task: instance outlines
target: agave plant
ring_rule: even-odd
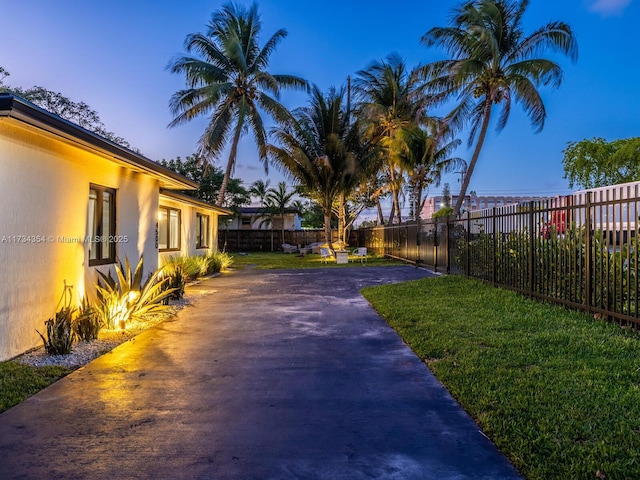
[[[143,319],[150,316],[170,313],[170,307],[163,301],[173,294],[175,289],[171,288],[167,289],[164,284],[169,280],[163,276],[163,269],[158,269],[143,282],[143,258],[142,256],[133,272],[126,256],[124,267],[119,260],[115,266],[116,280],[110,274],[105,274],[98,271],[100,278],[97,287],[98,300],[96,307],[105,325],[109,328],[121,327],[123,330],[130,319]]]
[[[87,341],[96,340],[100,330],[103,326],[103,324],[101,316],[97,309],[91,304],[87,297],[83,297],[79,308],[77,317],[72,324],[73,331],[79,340]]]
[[[44,347],[47,353],[51,355],[63,355],[71,352],[75,335],[72,329],[72,317],[77,309],[67,306],[56,312],[55,318],[50,318],[45,322],[46,328],[46,337],[36,329],[43,341]]]

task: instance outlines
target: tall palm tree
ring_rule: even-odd
[[[284,174],[299,185],[299,190],[319,204],[324,212],[325,239],[332,249],[331,232],[332,208],[339,199],[341,194],[348,194],[357,184],[368,158],[362,154],[359,142],[358,125],[350,120],[344,101],[345,89],[330,89],[326,96],[315,85],[311,92],[309,105],[294,111],[295,122],[277,127],[273,131],[276,145],[269,145],[270,158],[280,167]]]
[[[168,67],[171,72],[185,75],[187,88],[177,92],[171,97],[170,108],[175,117],[168,126],[172,127],[183,124],[199,116],[211,114],[211,118],[199,142],[200,153],[210,159],[219,154],[230,142],[230,150],[223,181],[218,197],[218,204],[222,205],[227,184],[235,166],[239,140],[246,129],[250,130],[258,147],[258,155],[267,172],[268,164],[266,152],[267,136],[261,113],[263,110],[279,123],[290,120],[290,113],[277,99],[282,88],[306,88],[307,82],[297,76],[272,74],[267,71],[270,56],[278,44],[288,33],[281,29],[271,36],[262,48],[257,42],[262,25],[256,3],[247,10],[231,3],[226,3],[212,16],[206,34],[199,33],[187,35],[185,48],[190,54],[176,58]]]
[[[455,12],[450,26],[432,28],[420,40],[426,46],[436,45],[443,48],[452,58],[426,65],[422,70],[434,94],[442,100],[458,99],[459,103],[447,117],[454,129],[470,124],[469,147],[475,142],[475,147],[461,186],[461,190],[454,208],[454,214],[459,215],[466,192],[484,142],[494,106],[498,105],[502,108],[496,126],[498,132],[504,128],[509,118],[512,100],[520,102],[537,133],[542,130],[546,116],[546,111],[538,90],[539,86],[559,87],[564,73],[557,62],[536,57],[547,49],[569,56],[573,61],[577,60],[577,41],[569,25],[562,22],[551,22],[539,28],[530,35],[525,35],[522,25],[522,17],[528,5],[528,0],[475,0],[462,3]]]
[[[398,154],[398,137],[403,130],[422,123],[426,117],[426,109],[429,99],[424,93],[417,69],[410,70],[402,58],[396,54],[392,54],[382,61],[374,61],[364,70],[359,71],[354,82],[355,92],[358,99],[358,115],[366,124],[365,134],[383,149],[385,160],[385,174],[388,188],[391,192],[393,204],[389,222],[393,221],[394,216],[401,222],[399,195],[404,181],[402,158]]]

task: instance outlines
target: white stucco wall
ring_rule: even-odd
[[[165,258],[181,256],[206,255],[217,251],[218,237],[218,214],[213,211],[183,202],[174,198],[161,195],[159,205],[176,209],[181,210],[181,232],[180,251],[175,251],[159,252],[160,264],[163,264]],[[196,214],[209,215],[209,243],[208,248],[196,248]]]
[[[144,253],[146,273],[156,269],[158,262],[155,233],[158,204],[158,181],[147,175],[136,173],[99,155],[11,119],[1,119],[0,124],[0,261],[3,279],[0,283],[0,360],[6,360],[42,343],[35,329],[45,332],[44,322],[55,315],[65,284],[73,286],[73,301],[76,305],[85,293],[94,295],[95,268],[106,270],[108,266],[88,267],[88,245],[82,241],[87,234],[88,200],[91,183],[116,189],[116,233],[124,241],[117,246],[117,257],[124,259],[125,254],[133,264]]]

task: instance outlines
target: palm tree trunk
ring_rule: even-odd
[[[224,206],[224,199],[229,181],[235,164],[237,154],[237,150],[241,132],[241,128],[236,128],[233,139],[224,177],[218,194],[217,203],[218,206]]]
[[[331,236],[331,211],[330,207],[325,209],[324,218],[325,240],[328,245],[330,250],[333,251],[333,248]]]
[[[459,195],[457,199],[453,214],[457,218],[459,217],[462,206],[470,180],[484,142],[488,128],[491,114],[492,104],[491,98],[488,95],[484,107],[484,116],[478,138],[473,154],[462,183]]]
[[[381,204],[380,199],[379,197],[376,197],[377,217],[378,217],[377,221],[378,225],[382,225],[384,224],[384,220],[382,208]]]

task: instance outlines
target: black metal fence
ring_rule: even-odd
[[[426,221],[416,224],[377,227],[357,231],[357,242],[378,253],[428,267],[441,272],[464,274],[535,297],[591,312],[598,316],[614,319],[621,323],[640,326],[638,282],[638,250],[637,246],[640,196],[640,182],[581,192],[549,200],[495,208],[465,214],[460,220]]]

